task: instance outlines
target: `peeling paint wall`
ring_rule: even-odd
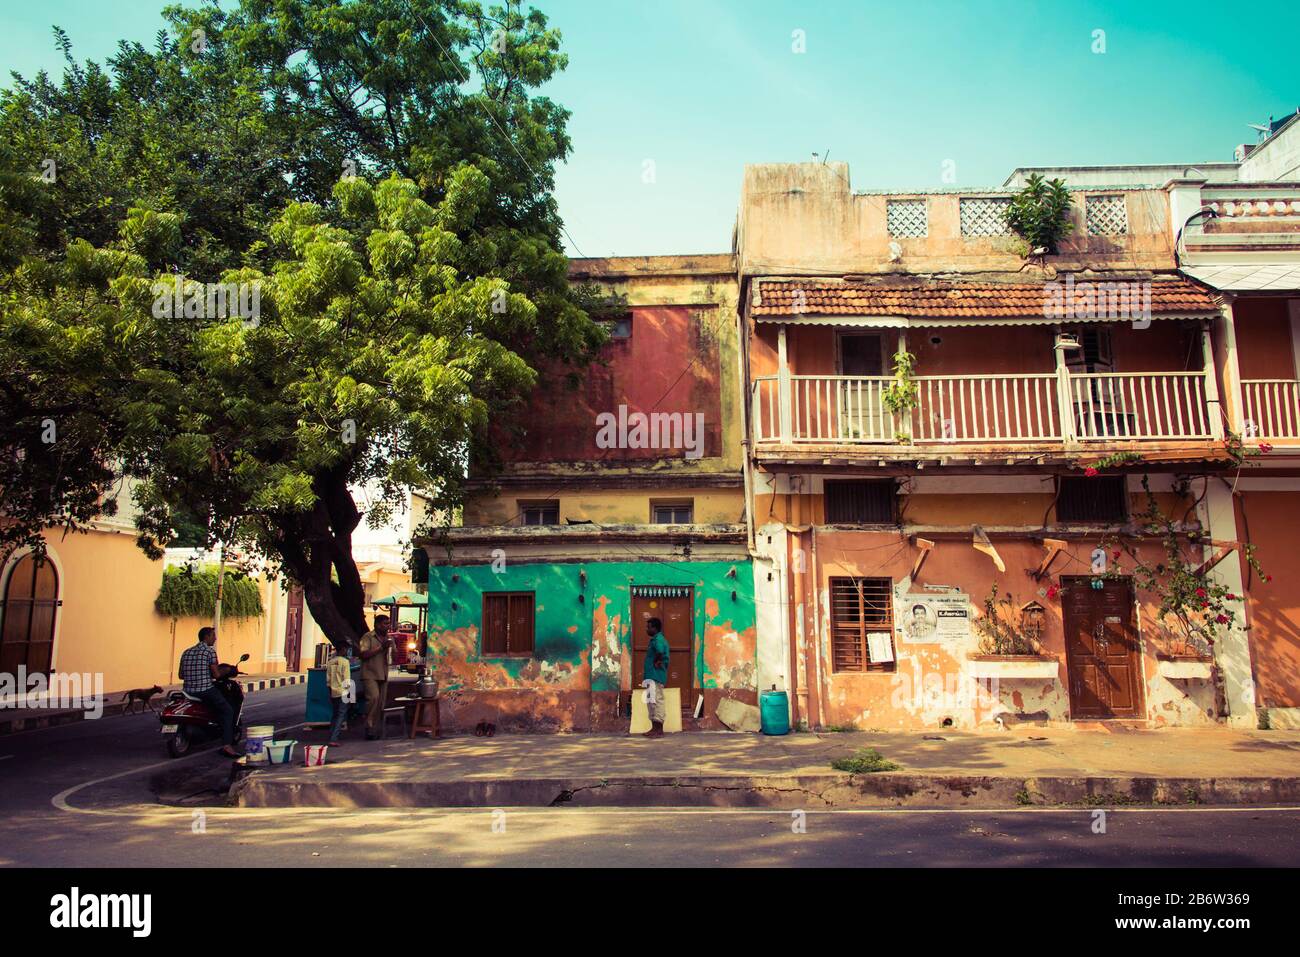
[[[907,580],[917,553],[903,532],[816,528],[792,536],[792,552],[802,549],[806,576],[790,576],[797,644],[805,709],[800,718],[814,726],[854,725],[863,729],[891,730],[990,727],[1003,711],[1061,721],[1070,720],[1069,677],[1060,594],[1049,597],[1045,589],[1063,575],[1089,576],[1091,553],[1101,538],[1072,541],[1043,581],[1036,584],[1025,572],[1035,569],[1045,554],[1041,544],[1031,539],[998,538],[994,543],[1007,568],[1003,574],[967,541],[944,539],[935,546],[915,582]],[[954,586],[968,596],[972,616],[982,614],[982,603],[996,581],[1000,598],[1012,595],[1017,606],[1034,599],[1046,607],[1042,642],[1044,653],[1057,658],[1056,678],[1000,678],[995,683],[973,677],[969,655],[979,653],[979,632],[973,627],[969,638],[916,645],[894,637],[895,667],[892,671],[834,672],[831,654],[830,578],[840,576],[890,577],[896,589],[896,604],[906,604],[906,594],[926,594],[925,584]],[[1155,608],[1140,595],[1133,615],[1139,644],[1145,719],[1158,726],[1209,724],[1219,721],[1216,688],[1211,680],[1165,678],[1158,672]],[[1154,542],[1139,548],[1147,561],[1159,560],[1160,546]]]
[[[737,697],[755,703],[756,628],[752,570],[749,562],[595,562],[585,563],[511,563],[499,572],[490,565],[436,566],[430,569],[429,644],[444,698],[443,721],[450,728],[468,729],[481,720],[492,720],[504,729],[525,731],[613,729],[627,725],[619,713],[619,695],[632,689],[631,585],[688,585],[694,588],[695,688],[705,695],[707,716],[721,697]],[[486,656],[480,653],[483,595],[495,591],[534,592],[534,654],[524,657]]]

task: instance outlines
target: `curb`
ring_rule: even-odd
[[[516,779],[402,782],[311,780],[314,768],[270,771],[254,770],[242,774],[232,783],[227,803],[240,807],[324,807],[347,808],[402,807],[736,807],[814,810],[840,808],[1020,808],[1029,806],[1097,808],[1300,804],[1300,777],[1221,778],[1141,777],[1035,777],[886,772],[867,775],[832,774],[769,776],[750,775]]]
[[[0,718],[0,735],[59,726],[86,720],[85,711],[80,709],[54,710],[48,713],[29,717]],[[292,673],[268,678],[240,682],[246,695],[257,691],[297,684],[306,683],[306,673]],[[103,717],[143,713],[138,703],[129,713],[121,700],[103,703]],[[106,697],[119,697],[124,692],[115,692]],[[171,689],[164,689],[164,695]]]

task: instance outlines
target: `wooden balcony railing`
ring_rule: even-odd
[[[1285,441],[1300,439],[1300,381],[1285,379],[1242,379],[1243,414],[1242,433],[1246,439]]]
[[[1211,408],[1212,391],[1203,372],[1135,373],[1062,373],[914,377],[918,401],[908,414],[895,415],[886,408],[881,397],[891,379],[880,377],[790,375],[784,402],[780,376],[758,376],[752,384],[752,414],[755,442],[779,444],[1020,444],[1093,443],[1107,441],[1197,441],[1223,437]],[[1291,391],[1289,402],[1295,408],[1297,392]]]

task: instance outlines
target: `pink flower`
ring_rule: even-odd
[[[1094,477],[1099,474],[1098,470],[1094,467],[1089,466],[1085,470],[1085,475],[1088,477]]]
[[[1195,594],[1196,592],[1197,597],[1204,599],[1207,595],[1205,589],[1201,588],[1197,588]]]
[[[1215,619],[1217,623],[1226,625],[1230,622],[1230,618],[1226,615],[1220,613]]]
[[[1231,601],[1235,601],[1239,599],[1235,594],[1229,593],[1224,596],[1226,600]]]
[[[1050,600],[1055,598],[1059,591],[1059,587],[1054,584],[1049,586],[1046,593],[1046,597]]]
[[[1268,453],[1272,451],[1273,447],[1270,443],[1260,443],[1259,449],[1261,453]]]

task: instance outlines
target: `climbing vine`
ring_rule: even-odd
[[[1016,606],[1012,594],[999,600],[997,583],[993,583],[990,594],[983,601],[984,613],[975,621],[975,626],[980,635],[980,649],[983,654],[1003,656],[1012,655],[1036,655],[1041,653],[1041,649],[1027,628],[1021,610]]]
[[[181,568],[169,568],[165,570],[155,605],[158,612],[170,618],[195,617],[205,618],[214,615],[217,589],[217,571],[205,566],[201,569]],[[259,617],[263,612],[260,592],[256,583],[241,573],[228,570],[223,581],[222,616],[230,619]]]
[[[1245,599],[1211,576],[1201,550],[1211,543],[1204,531],[1196,527],[1184,528],[1163,510],[1150,488],[1148,477],[1143,475],[1142,482],[1146,503],[1142,512],[1134,516],[1134,523],[1142,535],[1159,540],[1161,557],[1153,561],[1138,554],[1136,544],[1109,535],[1100,545],[1108,552],[1106,578],[1130,577],[1136,590],[1151,597],[1158,604],[1153,616],[1168,654],[1210,656],[1215,642],[1237,624],[1237,605]],[[1261,569],[1251,543],[1236,543],[1244,558],[1265,583],[1273,580]],[[1186,483],[1175,489],[1184,498],[1189,497]]]

